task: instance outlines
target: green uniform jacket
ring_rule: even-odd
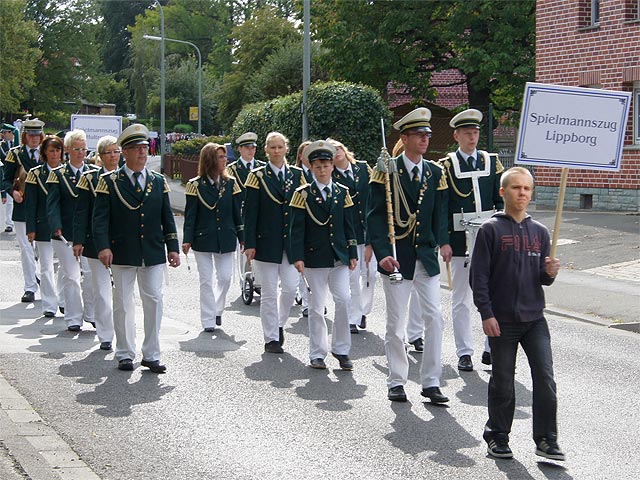
[[[37,241],[42,242],[50,241],[52,234],[52,230],[49,224],[47,210],[47,202],[48,188],[46,183],[51,171],[47,164],[43,164],[30,170],[26,180],[25,212],[26,216],[26,233],[35,232]]]
[[[390,160],[396,163],[398,174],[391,182],[391,195],[393,208],[397,257],[403,277],[409,280],[413,279],[416,260],[420,260],[430,277],[440,273],[436,247],[448,244],[447,221],[447,187],[446,178],[442,169],[436,162],[422,160],[422,175],[419,192],[414,193],[410,172],[405,171],[401,155]],[[370,203],[367,216],[368,232],[377,261],[392,255],[392,247],[389,241],[385,189],[385,175],[375,167],[371,177]],[[387,275],[392,272],[384,271],[378,264],[378,272]]]
[[[471,178],[458,178],[455,173],[455,169],[452,164],[453,159],[449,156],[439,160],[445,169],[447,176],[449,205],[448,212],[448,231],[450,239],[450,244],[454,256],[465,256],[467,249],[465,231],[454,231],[453,222],[453,214],[460,213],[462,208],[465,213],[474,213],[476,209],[476,204],[473,192],[472,182]],[[478,150],[477,170],[483,170],[489,155],[490,169],[488,176],[479,177],[479,184],[482,210],[502,210],[504,206],[503,200],[499,193],[500,187],[500,178],[504,169],[496,154],[487,154]],[[459,163],[461,172],[473,171],[462,158],[459,151],[448,155],[455,156]]]
[[[5,198],[7,194],[4,190],[3,183],[4,173],[3,175],[4,167],[4,163],[9,152],[10,148],[6,140],[2,140],[0,143],[0,192],[1,198]]]
[[[333,180],[347,187],[350,195],[354,204],[353,215],[353,219],[356,236],[357,244],[364,244],[366,236],[366,213],[368,208],[369,194],[369,182],[372,171],[368,164],[362,161],[356,161],[351,167],[353,171],[354,178],[344,175],[334,168],[332,175]]]
[[[68,241],[72,241],[74,237],[73,227],[78,203],[78,191],[76,183],[76,178],[68,163],[51,171],[46,184],[49,192],[47,196],[47,211],[51,228],[54,232],[58,229],[62,229],[62,234]],[[81,174],[86,171],[97,171],[96,167],[85,164],[82,165]]]
[[[2,184],[2,188],[8,195],[12,195],[13,191],[13,184],[14,180],[20,173],[20,167],[22,166],[26,175],[32,168],[37,166],[39,162],[32,161],[27,150],[27,146],[21,146],[13,147],[8,153],[4,163],[4,167]],[[14,202],[12,217],[14,221],[26,222],[26,214],[25,201],[20,203]]]
[[[335,261],[338,260],[348,267],[351,259],[357,259],[357,242],[355,236],[352,211],[354,204],[346,186],[332,182],[331,197],[324,201],[318,185],[314,182],[299,187],[295,192],[290,204],[292,208],[291,233],[291,248],[293,262],[303,260],[306,268],[330,268],[335,266]]]
[[[150,266],[166,263],[165,245],[168,252],[180,252],[175,222],[171,209],[168,193],[170,189],[165,179],[161,174],[146,169],[146,186],[139,194],[122,167],[112,172],[101,175],[97,188],[93,216],[93,234],[96,248],[99,252],[104,249],[111,248],[113,255],[113,263],[118,265],[139,266]]]
[[[244,243],[244,227],[240,214],[243,192],[238,183],[233,177],[221,181],[220,189],[216,188],[208,179],[199,176],[192,179],[187,183],[185,192],[186,198],[183,232],[183,243],[190,243],[193,250],[202,252],[227,253],[235,251],[237,242]]]
[[[247,189],[244,213],[245,235],[245,249],[256,248],[255,260],[278,264],[282,262],[282,253],[286,252],[289,263],[293,263],[289,240],[291,209],[289,205],[295,189],[306,183],[301,168],[287,165],[283,187],[269,164],[252,170],[247,179],[246,185]]]
[[[104,167],[97,170],[88,170],[83,173],[80,180],[77,185],[78,198],[76,212],[73,223],[73,245],[83,245],[83,256],[96,259],[98,258],[98,254],[93,237],[92,226],[93,209],[95,204],[96,190],[101,175],[105,173]]]
[[[246,181],[250,171],[244,164],[240,159],[234,162],[227,165],[230,175],[234,177],[237,181],[244,194],[246,187]],[[265,162],[255,159],[254,160],[254,169],[264,166]]]

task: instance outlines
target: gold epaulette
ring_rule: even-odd
[[[39,172],[39,167],[35,167],[29,171],[25,181],[26,183],[35,185],[37,184],[37,180],[36,176]]]
[[[57,176],[55,172],[59,169],[61,168],[65,168],[62,166],[60,166],[50,172],[48,177],[46,181],[46,183],[59,183],[58,177]]]
[[[437,190],[446,190],[448,187],[446,176],[445,172],[443,171],[440,178],[438,188],[437,186]]]
[[[163,193],[168,193],[172,190],[170,188],[167,180],[165,176],[163,175],[160,176],[162,177],[164,182],[164,186]]]
[[[194,177],[196,178],[190,180],[187,184],[185,190],[185,195],[197,196],[197,180],[201,177]]]
[[[444,166],[438,161],[427,160],[427,162],[438,167],[439,169],[444,170]]]
[[[5,163],[16,163],[15,156],[18,154],[13,152],[21,147],[19,145],[18,147],[14,147],[9,150],[5,159]]]
[[[385,177],[385,173],[381,171],[376,168],[374,168],[371,173],[370,175],[370,179],[369,183],[372,183],[385,184],[386,180]]]
[[[243,191],[239,184],[239,182],[234,178],[236,177],[230,177],[230,180],[233,180],[233,188],[232,195],[240,194],[244,192]]]
[[[104,176],[108,174],[103,174],[100,178],[98,182],[98,184],[95,190],[96,193],[110,194],[109,189],[106,181]]]
[[[504,171],[504,167],[496,154],[495,158],[496,164],[496,174],[499,174],[503,172]]]
[[[308,195],[307,188],[309,188],[311,184],[306,184],[295,189],[290,205],[290,206],[294,208],[305,209],[306,207],[306,199]]]
[[[344,208],[352,207],[354,204],[351,195],[347,192],[345,198],[345,203]]]
[[[77,185],[76,184],[76,188],[83,190],[90,191],[90,187],[89,183],[91,179],[91,175],[89,174],[84,174],[86,175],[82,175]]]
[[[259,181],[255,173],[253,173],[260,169],[253,169],[255,170],[250,172],[245,183],[245,187],[256,189],[260,189],[259,182]],[[259,168],[263,168],[265,167],[261,167]]]

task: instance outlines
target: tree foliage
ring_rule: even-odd
[[[2,3],[0,10],[0,45],[4,46],[0,61],[0,112],[14,112],[20,110],[20,103],[27,98],[29,88],[35,84],[35,68],[41,53],[35,46],[37,38],[37,31],[35,22],[26,20],[24,16],[26,5],[26,0],[9,0]]]
[[[353,151],[358,159],[373,163],[380,152],[381,142],[380,119],[384,118],[387,124],[391,115],[379,93],[372,87],[341,82],[314,83],[309,89],[307,107],[310,139],[322,139],[330,137],[340,140]],[[292,152],[302,140],[302,119],[300,113],[302,94],[298,92],[293,94],[264,102],[256,103],[245,106],[236,119],[231,129],[231,137],[235,138],[246,131],[252,131],[258,134],[259,142],[263,142],[269,132],[276,130],[287,136],[290,140]],[[263,150],[259,148],[256,156],[263,156]]]

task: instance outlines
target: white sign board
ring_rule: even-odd
[[[79,129],[85,131],[87,138],[87,148],[90,150],[96,150],[98,140],[102,137],[107,135],[111,135],[118,138],[122,130],[122,116],[92,115],[71,115],[71,129]]]
[[[526,85],[515,159],[515,164],[541,165],[570,168],[619,171],[631,96],[631,92],[617,92],[598,89],[550,85],[530,82]]]

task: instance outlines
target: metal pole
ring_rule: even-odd
[[[201,53],[199,49],[196,45],[191,42],[180,40],[168,38],[164,38],[165,41],[178,43],[187,44],[195,48],[197,52],[198,56],[198,133],[201,134],[201,117],[202,89],[202,66]],[[144,34],[142,38],[152,40],[161,41],[160,37],[148,35]]]
[[[307,110],[307,94],[310,83],[310,0],[304,0],[304,10],[303,14],[304,28],[303,57],[303,89],[302,112],[302,140],[305,141],[309,138],[309,132]]]
[[[161,47],[160,51],[161,59],[161,93],[160,91],[161,99],[161,111],[160,142],[161,150],[160,154],[161,158],[161,173],[164,173],[164,160],[166,144],[165,113],[165,45],[164,41],[165,29],[164,16],[163,9],[159,1],[155,0],[155,2],[159,8],[161,19]]]

